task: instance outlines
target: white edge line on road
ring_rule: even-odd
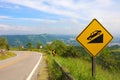
[[[39,62],[40,64],[42,57],[42,53],[41,55],[38,62],[37,63],[30,74],[29,75],[26,80],[31,80],[32,77],[35,71],[39,65]]]

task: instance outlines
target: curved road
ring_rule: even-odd
[[[15,57],[13,57],[6,60],[0,61],[0,80],[34,80],[33,76],[34,76],[36,71],[37,71],[39,65],[42,58],[42,54],[36,52],[22,51],[13,51],[18,55]]]

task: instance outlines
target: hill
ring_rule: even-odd
[[[51,42],[58,39],[63,41],[64,43],[78,45],[78,44],[75,39],[75,36],[73,35],[61,35],[47,34],[41,34],[39,35],[1,35],[0,37],[6,37],[11,47],[19,46],[22,45],[26,46],[27,43],[30,42],[35,46],[37,42],[40,42],[44,45],[48,43],[52,43]]]
[[[62,41],[67,44],[70,44],[79,45],[77,41],[75,39],[77,35],[63,35],[49,34],[40,34],[38,35],[0,35],[0,37],[6,37],[11,47],[13,47],[21,45],[27,46],[25,45],[29,42],[30,42],[35,46],[37,42],[40,42],[44,45],[48,43],[50,43],[55,40],[57,40],[57,39]],[[117,36],[115,37],[114,38],[111,43],[112,44],[108,44],[111,46],[112,45],[120,45],[120,38]]]

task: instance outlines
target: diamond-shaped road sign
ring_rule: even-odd
[[[101,24],[95,19],[93,19],[89,25],[77,36],[76,40],[80,43],[81,43],[82,46],[86,48],[89,53],[94,57],[96,57],[98,53],[100,53],[103,48],[113,39],[113,36],[101,25],[103,24]]]

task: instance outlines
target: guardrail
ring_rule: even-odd
[[[75,80],[74,77],[71,76],[70,73],[65,70],[56,60],[54,60],[55,64],[59,67],[62,72],[62,74],[65,78],[65,80]]]

